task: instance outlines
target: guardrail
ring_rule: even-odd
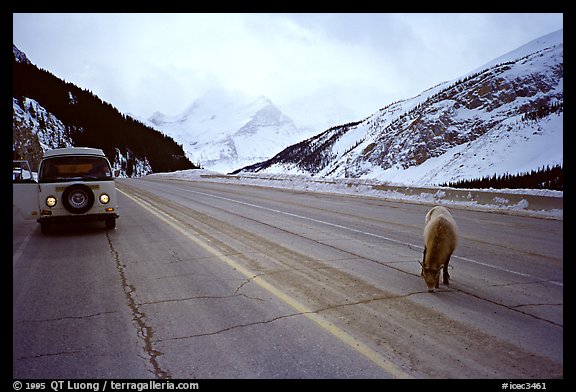
[[[561,218],[563,214],[563,192],[544,190],[516,189],[466,189],[439,187],[422,187],[386,184],[375,180],[347,179],[326,179],[295,175],[254,174],[246,173],[232,175],[212,173],[208,174],[201,174],[199,178],[212,179],[219,181],[242,181],[253,185],[279,187],[293,189],[309,190],[313,187],[318,191],[354,193],[394,200],[402,200],[433,204],[444,204],[472,208],[476,207],[482,209],[495,209],[499,211],[518,212],[534,212]]]

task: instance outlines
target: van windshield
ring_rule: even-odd
[[[82,156],[63,156],[45,159],[41,165],[38,179],[40,183],[53,182],[63,182],[73,180],[94,181],[113,180],[111,169],[108,161],[105,157]]]

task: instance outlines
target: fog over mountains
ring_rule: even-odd
[[[297,128],[292,119],[285,115],[265,96],[251,97],[239,91],[229,91],[222,89],[213,89],[194,101],[183,113],[171,117],[157,112],[145,121],[149,125],[169,135],[183,145],[189,159],[207,169],[223,172],[228,172],[241,167],[270,158],[284,148],[310,135],[310,131],[303,131]]]

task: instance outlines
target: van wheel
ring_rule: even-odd
[[[75,184],[70,186],[65,189],[62,195],[62,202],[65,208],[70,212],[76,214],[81,214],[85,213],[92,208],[95,198],[93,193],[91,189],[87,186],[83,184]]]
[[[112,217],[105,219],[105,226],[107,230],[111,230],[115,229],[116,225],[116,219]]]
[[[50,222],[45,220],[40,222],[41,230],[42,234],[49,234],[51,231],[52,226]]]

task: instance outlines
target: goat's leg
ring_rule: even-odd
[[[449,285],[449,280],[450,276],[448,272],[448,261],[444,264],[443,271],[443,282],[445,285]]]

